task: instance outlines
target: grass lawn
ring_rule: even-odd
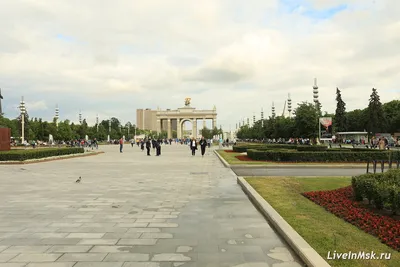
[[[275,177],[271,178],[253,177],[245,178],[255,189],[311,246],[332,266],[348,267],[389,266],[391,267],[400,266],[400,253],[383,244],[376,238],[368,234],[330,213],[324,209],[301,195],[300,193],[309,191],[330,190],[351,185],[351,178],[343,177],[303,178]],[[378,256],[381,253],[392,253],[391,260],[327,260],[328,251],[332,252],[336,250],[338,253],[363,251],[368,252],[374,251]]]

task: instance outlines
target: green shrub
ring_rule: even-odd
[[[284,149],[293,149],[293,150],[297,148],[297,145],[287,144],[262,144],[256,143],[254,144],[242,144],[234,146],[233,147],[233,151],[241,153],[246,152],[247,152],[248,149],[267,150]]]
[[[308,145],[301,145],[297,146],[297,151],[325,151],[329,148],[327,146],[319,145],[312,145],[314,146]]]
[[[22,161],[32,159],[36,159],[57,156],[73,154],[84,153],[84,148],[77,148],[54,148],[32,149],[18,149],[6,151],[0,151],[0,161]]]
[[[248,157],[254,160],[264,160],[280,162],[366,162],[370,160],[390,160],[388,159],[396,160],[400,160],[400,151],[383,151],[365,152],[343,151],[338,151],[334,152],[324,151],[279,151],[269,150],[263,151],[252,149],[248,149],[247,154]]]
[[[391,210],[394,213],[399,210],[400,206],[400,169],[391,169],[384,173],[372,174],[365,174],[357,176],[352,177],[352,185],[354,193],[354,196],[357,201],[361,201],[365,198],[377,208],[381,209],[384,207]]]

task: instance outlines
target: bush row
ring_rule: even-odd
[[[263,151],[252,149],[247,149],[247,156],[254,160],[263,160],[281,162],[366,162],[370,160],[400,160],[400,151],[374,151],[368,152],[346,151],[337,151],[333,152],[325,151],[279,151],[269,150]]]
[[[22,161],[30,159],[36,159],[57,156],[73,154],[84,153],[84,148],[44,148],[42,149],[18,149],[6,151],[0,151],[0,161]]]
[[[385,208],[390,210],[394,213],[400,209],[400,169],[391,169],[384,173],[372,174],[366,174],[352,177],[352,184],[354,195],[356,201],[363,201],[365,198],[378,209],[382,209]]]
[[[244,153],[242,152],[247,152],[247,149],[256,149],[260,150],[277,149],[294,149],[294,151],[297,147],[297,145],[285,144],[240,144],[232,147],[234,152]]]

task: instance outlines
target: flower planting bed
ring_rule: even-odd
[[[359,202],[355,201],[354,192],[352,186],[342,188],[328,191],[318,191],[301,193],[302,195],[317,204],[323,207],[328,211],[340,218],[352,224],[365,232],[377,237],[383,243],[400,252],[400,223],[399,219],[393,216],[383,215],[378,211],[375,211],[366,206],[363,202]]]
[[[229,153],[238,153],[238,152],[231,150],[224,150],[224,152]]]

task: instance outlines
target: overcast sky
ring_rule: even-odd
[[[274,100],[279,115],[290,92],[294,107],[301,101],[312,101],[313,78],[317,77],[323,111],[333,112],[335,108],[335,88],[339,87],[349,110],[366,107],[372,87],[377,87],[382,101],[400,99],[400,0],[201,0],[0,0],[0,86],[4,97],[3,110],[7,117],[17,117],[20,96],[25,96],[29,116],[51,120],[56,103],[60,108],[60,118],[77,121],[80,108],[90,124],[95,122],[96,113],[103,119],[113,116],[135,123],[137,108],[176,108],[184,106],[184,97],[192,97],[192,106],[201,109],[212,109],[216,104],[219,124],[226,129],[233,127],[243,117],[260,117],[260,109],[264,109],[266,116],[271,114],[271,105]]]

